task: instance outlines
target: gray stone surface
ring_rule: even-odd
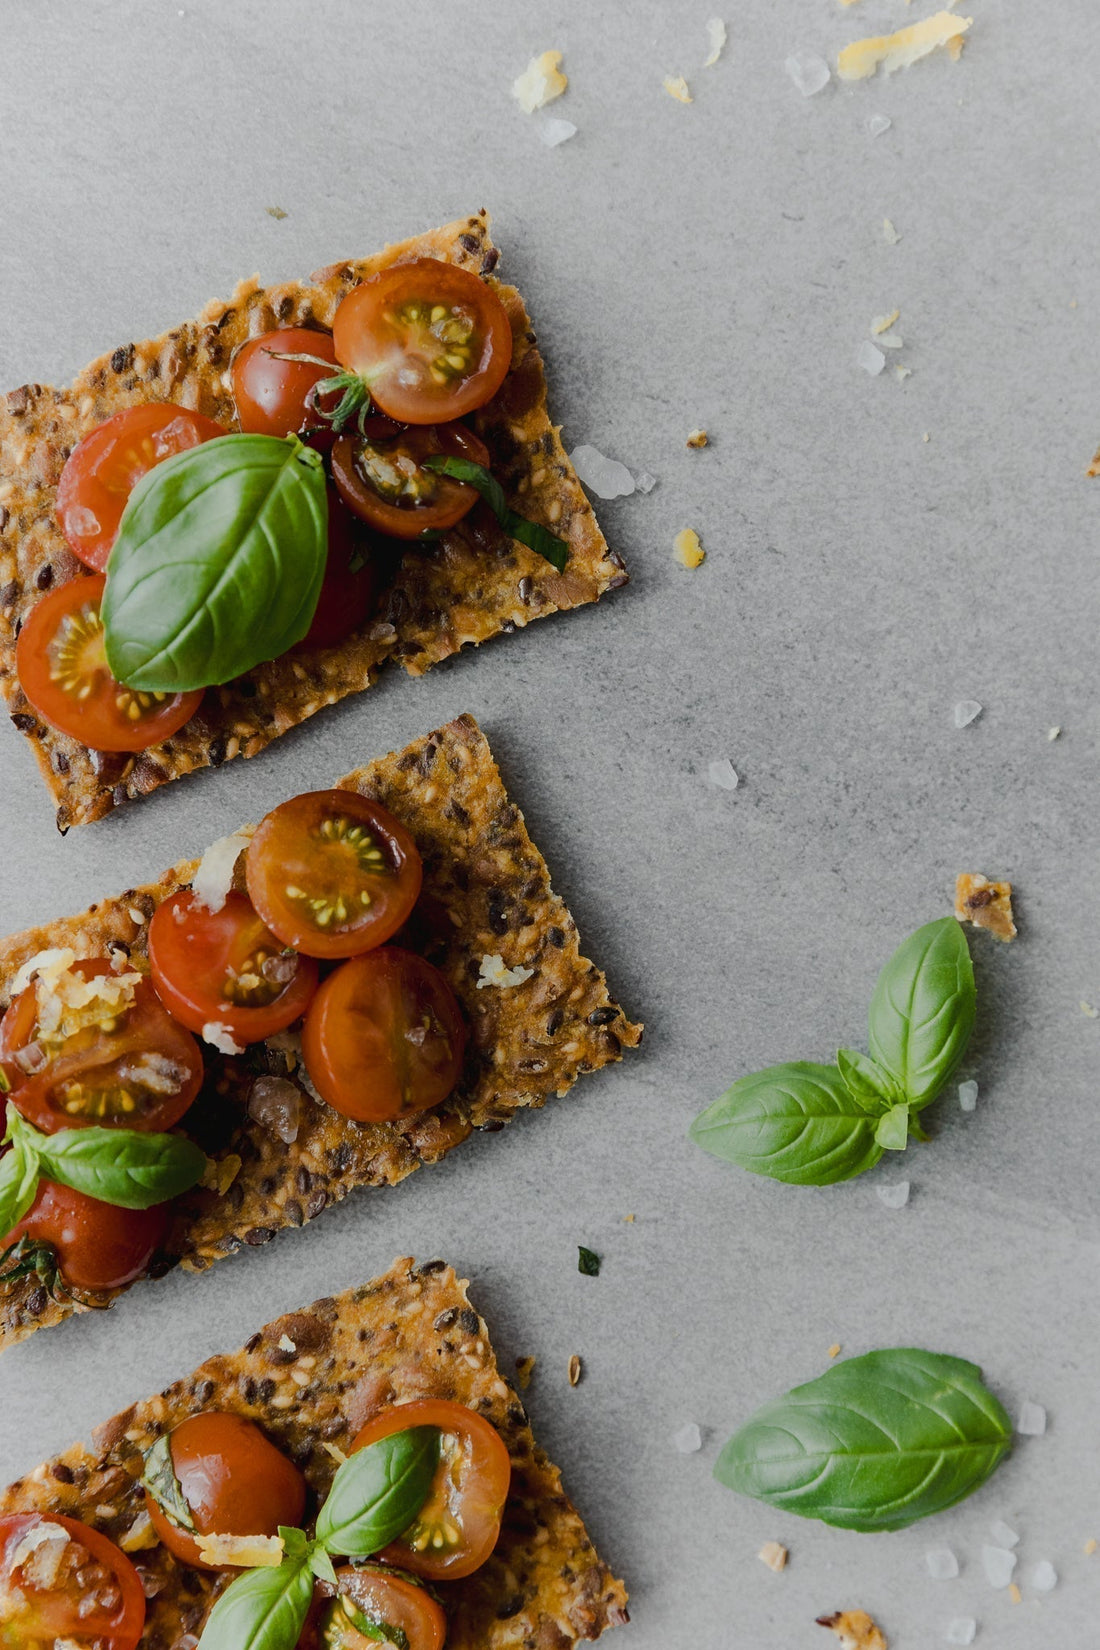
[[[815,1615],[852,1604],[875,1612],[897,1650],[940,1644],[952,1616],[976,1615],[989,1650],[1092,1645],[1100,1612],[1097,1500],[1096,1081],[1100,963],[1096,917],[1096,484],[1082,478],[1097,437],[1096,81],[1100,20],[1093,0],[1011,7],[978,0],[965,56],[804,100],[782,70],[785,57],[914,20],[899,0],[779,0],[725,5],[731,43],[717,68],[702,70],[709,1],[544,4],[235,0],[4,0],[0,384],[66,379],[93,352],[167,327],[252,270],[287,277],[484,205],[534,313],[565,433],[659,476],[659,488],[599,510],[635,581],[599,607],[537,624],[412,683],[400,678],[317,719],[258,760],[193,780],[61,842],[23,742],[0,739],[5,930],[54,915],[151,872],[291,794],[470,708],[483,720],[591,950],[650,1033],[640,1055],[500,1136],[479,1139],[397,1192],[357,1198],[310,1229],[195,1279],[174,1278],[14,1351],[0,1368],[0,1477],[12,1475],[278,1311],[368,1276],[400,1253],[445,1254],[470,1275],[504,1357],[538,1354],[530,1409],[603,1550],[632,1585],[634,1649],[789,1650],[822,1642]],[[875,971],[905,932],[943,911],[962,868],[1015,880],[1021,933],[1011,949],[975,937],[981,1018],[967,1070],[982,1086],[971,1117],[949,1095],[933,1114],[936,1140],[850,1186],[799,1192],[722,1167],[685,1143],[690,1116],[736,1075],[782,1057],[822,1057],[859,1038]],[[977,1498],[932,1523],[886,1538],[832,1532],[733,1497],[708,1477],[719,1442],[762,1400],[821,1370],[835,1341],[847,1352],[913,1342],[974,1357],[1009,1405],[1038,1399],[1051,1415]],[[576,139],[549,151],[508,93],[532,51],[563,49]],[[1021,1531],[1022,1605],[988,1587],[979,1552],[998,1516]],[[905,349],[873,380],[855,362],[872,317],[900,306]],[[690,574],[671,560],[672,535],[688,523],[702,533],[707,564]],[[923,1552],[947,1543],[963,1561],[957,1581],[932,1582]],[[908,1208],[886,1211],[874,1191],[904,1173],[914,1182]],[[733,795],[707,783],[710,759],[731,757],[743,780]],[[754,1556],[769,1537],[790,1545],[790,1569],[774,1576]],[[689,1419],[703,1427],[704,1451],[680,1457],[671,1437]],[[1026,1581],[1044,1556],[1063,1579],[1039,1602]],[[604,1255],[598,1280],[577,1275],[578,1241]],[[696,102],[678,106],[660,80],[682,70]],[[957,732],[952,707],[977,698],[982,718]],[[702,423],[713,444],[689,453],[683,438]],[[571,1391],[565,1365],[576,1350],[587,1376]]]

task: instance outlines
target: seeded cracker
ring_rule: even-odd
[[[603,972],[581,955],[575,923],[550,886],[547,866],[528,836],[520,810],[509,800],[485,738],[472,718],[463,717],[397,753],[378,759],[337,782],[383,802],[410,830],[424,859],[424,906],[438,915],[426,953],[445,973],[461,1001],[471,1035],[464,1074],[454,1095],[443,1106],[399,1122],[355,1124],[301,1090],[298,1138],[288,1144],[247,1114],[248,1091],[259,1071],[297,1079],[285,1054],[270,1053],[263,1044],[238,1060],[204,1044],[208,1081],[187,1118],[187,1131],[227,1170],[222,1191],[202,1190],[181,1199],[161,1274],[177,1263],[197,1272],[244,1246],[263,1246],[284,1228],[300,1226],[358,1186],[394,1185],[423,1164],[436,1162],[477,1128],[495,1132],[522,1107],[537,1107],[570,1089],[578,1076],[616,1060],[642,1036],[609,995]],[[196,861],[175,866],[158,883],[100,902],[84,914],[23,932],[0,943],[0,1008],[7,1006],[8,984],[21,964],[48,946],[69,945],[81,956],[102,954],[111,941],[126,944],[137,966],[144,966],[149,917],[160,902],[191,880]],[[51,1300],[32,1278],[0,1286],[0,1349],[70,1314],[73,1306]],[[507,990],[477,990],[482,958],[489,949],[534,971],[531,978]]]
[[[609,550],[547,412],[543,362],[520,294],[491,276],[499,258],[484,212],[390,247],[376,256],[317,270],[310,286],[292,282],[262,289],[255,278],[241,284],[228,304],[215,300],[197,318],[156,339],[122,346],[89,365],[66,390],[28,384],[0,398],[0,687],[16,726],[30,739],[56,806],[59,829],[101,818],[115,807],[188,772],[256,752],[324,706],[372,685],[386,659],[397,660],[414,677],[465,646],[526,625],[531,619],[591,602],[627,581],[620,556]],[[478,272],[494,286],[510,317],[514,337],[513,364],[499,393],[469,420],[485,442],[511,507],[569,541],[569,561],[562,575],[534,552],[512,540],[481,506],[437,543],[406,554],[380,611],[362,630],[336,647],[295,654],[258,667],[230,685],[208,689],[197,716],[167,742],[137,756],[94,752],[42,723],[23,695],[14,669],[17,627],[41,593],[75,574],[79,567],[53,517],[57,485],[67,453],[98,424],[124,407],[151,400],[178,402],[234,426],[228,367],[237,344],[277,326],[330,325],[339,302],[352,287],[383,268],[428,255]]]
[[[182,1567],[159,1544],[135,1551],[131,1531],[140,1539],[143,1497],[137,1481],[143,1452],[166,1430],[205,1408],[220,1407],[254,1420],[295,1460],[318,1495],[324,1495],[337,1467],[331,1450],[345,1451],[370,1414],[385,1404],[432,1396],[455,1400],[483,1413],[500,1431],[512,1459],[513,1479],[497,1550],[484,1567],[466,1580],[446,1584],[449,1650],[498,1650],[525,1645],[564,1650],[628,1620],[625,1590],[595,1552],[580,1517],[562,1490],[560,1474],[535,1443],[521,1400],[499,1375],[485,1324],[468,1302],[466,1286],[442,1260],[420,1266],[401,1258],[382,1278],[276,1320],[251,1337],[240,1352],[207,1360],[192,1375],[97,1427],[91,1452],[78,1443],[0,1495],[0,1515],[29,1511],[80,1518],[129,1549],[151,1595],[140,1650],[171,1650],[198,1635],[211,1604],[228,1580]]]

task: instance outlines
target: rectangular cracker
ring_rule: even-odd
[[[464,1076],[454,1094],[439,1108],[397,1122],[356,1124],[302,1091],[297,1140],[287,1145],[248,1115],[247,1097],[259,1057],[230,1058],[204,1043],[208,1082],[187,1117],[187,1131],[230,1174],[237,1158],[241,1166],[223,1194],[202,1189],[180,1200],[167,1252],[154,1271],[161,1276],[177,1263],[196,1273],[245,1246],[260,1247],[285,1228],[300,1226],[358,1186],[395,1185],[423,1164],[436,1162],[474,1130],[499,1131],[522,1107],[538,1107],[637,1044],[642,1034],[609,995],[604,974],[580,953],[578,931],[564,903],[551,889],[547,865],[527,833],[522,814],[508,796],[486,740],[473,718],[466,715],[404,749],[365,765],[336,783],[381,801],[410,829],[425,862],[422,903],[436,913],[430,958],[445,972],[463,1007],[470,1035]],[[0,1010],[7,1005],[12,977],[25,961],[51,946],[71,946],[79,956],[103,955],[109,946],[124,945],[138,961],[145,956],[149,918],[161,901],[191,881],[197,861],[175,865],[158,882],[99,902],[83,914],[22,932],[0,943]],[[0,1350],[79,1308],[49,1297],[35,1278],[0,1282]],[[478,988],[481,960],[488,954],[535,971],[521,986]],[[287,1075],[282,1056],[263,1068]]]
[[[579,1515],[562,1489],[560,1473],[536,1444],[521,1400],[500,1375],[484,1322],[468,1302],[467,1287],[444,1262],[401,1259],[371,1283],[279,1318],[251,1337],[239,1353],[212,1357],[191,1375],[97,1427],[91,1450],[76,1444],[0,1494],[0,1516],[24,1512],[75,1517],[93,1526],[130,1551],[151,1595],[140,1650],[193,1648],[209,1609],[226,1580],[180,1566],[159,1544],[140,1547],[145,1525],[140,1477],[143,1450],[188,1416],[208,1408],[226,1409],[256,1422],[295,1460],[319,1496],[325,1495],[339,1459],[329,1449],[344,1451],[372,1412],[386,1404],[431,1396],[452,1399],[484,1414],[501,1433],[512,1459],[512,1484],[497,1548],[488,1563],[468,1579],[447,1584],[448,1650],[566,1650],[628,1620],[626,1589],[597,1554]]]
[[[389,658],[417,676],[456,651],[550,613],[591,602],[628,581],[621,557],[608,547],[548,414],[542,358],[520,293],[492,277],[499,258],[483,211],[365,258],[330,266],[311,275],[311,286],[293,281],[262,289],[256,278],[241,284],[229,302],[212,301],[197,318],[156,339],[123,345],[93,362],[64,390],[31,383],[0,397],[0,687],[15,725],[30,741],[56,806],[59,829],[98,819],[123,802],[193,770],[255,753],[324,706],[371,685]],[[231,354],[246,339],[278,326],[331,325],[338,304],[350,288],[389,265],[428,256],[461,265],[488,280],[507,308],[514,336],[513,366],[496,397],[469,419],[492,453],[493,469],[514,508],[569,541],[569,560],[562,574],[534,552],[508,537],[483,506],[438,541],[404,555],[378,615],[339,646],[279,658],[222,687],[210,688],[197,715],[169,741],[137,756],[92,751],[42,722],[22,691],[15,668],[15,642],[22,620],[43,591],[81,572],[54,518],[55,491],[67,455],[82,437],[120,409],[149,400],[172,401],[198,410],[233,428],[235,420],[229,377]]]

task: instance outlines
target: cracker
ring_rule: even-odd
[[[484,211],[365,258],[330,266],[311,275],[311,285],[291,282],[261,289],[256,278],[241,284],[229,302],[213,301],[195,319],[154,340],[123,345],[90,364],[66,390],[28,384],[0,399],[0,686],[14,723],[30,741],[55,804],[59,829],[101,818],[116,807],[190,771],[255,753],[326,705],[371,686],[388,658],[417,676],[453,653],[547,614],[580,606],[627,582],[622,558],[608,548],[547,411],[545,371],[520,293],[491,276],[499,258]],[[378,614],[343,644],[276,659],[223,686],[208,689],[198,714],[170,740],[136,756],[93,751],[43,723],[23,693],[14,667],[17,629],[42,592],[82,571],[54,520],[55,491],[68,452],[99,423],[125,407],[151,400],[177,402],[234,427],[229,371],[233,350],[248,338],[278,326],[329,325],[347,290],[389,265],[428,255],[479,272],[495,288],[510,317],[514,341],[512,366],[497,396],[469,419],[492,453],[493,469],[514,509],[547,525],[570,544],[569,562],[561,575],[539,555],[510,538],[481,505],[437,542],[404,555]]]
[[[955,915],[958,921],[967,922],[989,931],[998,939],[1007,943],[1017,935],[1012,908],[1012,884],[1008,882],[992,882],[980,873],[959,873],[956,880],[955,903]]]
[[[208,1080],[187,1118],[187,1130],[232,1178],[222,1193],[202,1189],[179,1200],[167,1252],[154,1268],[159,1276],[178,1264],[197,1272],[245,1246],[262,1247],[284,1228],[301,1226],[359,1186],[395,1185],[423,1164],[435,1163],[476,1129],[498,1131],[522,1108],[539,1106],[570,1089],[578,1076],[616,1060],[642,1036],[609,995],[604,974],[581,954],[576,926],[563,902],[551,889],[547,865],[529,837],[519,808],[509,799],[485,738],[472,717],[464,716],[404,749],[368,764],[337,782],[383,802],[411,831],[424,860],[423,906],[437,914],[427,953],[448,977],[462,1004],[470,1035],[464,1074],[454,1094],[441,1107],[396,1122],[356,1124],[316,1100],[301,1086],[298,1138],[288,1145],[247,1114],[248,1091],[259,1069],[297,1078],[263,1043],[238,1060],[203,1044]],[[81,956],[102,955],[110,945],[124,944],[139,963],[145,957],[149,918],[159,903],[190,881],[196,861],[173,866],[158,882],[97,903],[83,914],[22,932],[0,943],[0,1008],[8,1003],[8,984],[22,963],[50,946],[70,946]],[[79,1308],[49,1297],[33,1277],[0,1284],[0,1350]],[[490,953],[534,971],[521,985],[478,989],[482,958]]]
[[[535,1443],[523,1405],[499,1373],[485,1324],[468,1302],[467,1287],[442,1260],[418,1266],[406,1257],[374,1281],[268,1323],[236,1353],[214,1357],[161,1393],[134,1405],[95,1431],[92,1450],[76,1444],[0,1494],[0,1516],[33,1511],[82,1519],[127,1549],[146,1582],[148,1613],[140,1650],[174,1650],[194,1643],[213,1601],[227,1579],[185,1568],[157,1543],[145,1547],[144,1496],[139,1484],[143,1451],[165,1432],[202,1409],[221,1408],[256,1421],[299,1466],[318,1497],[325,1495],[342,1452],[373,1412],[387,1404],[431,1396],[455,1400],[485,1415],[499,1431],[511,1456],[513,1477],[497,1549],[472,1577],[445,1585],[449,1622],[446,1650],[503,1650],[524,1645],[563,1650],[628,1620],[626,1591],[595,1551],[582,1520],[562,1489],[560,1473]]]

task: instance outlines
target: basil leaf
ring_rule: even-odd
[[[882,1153],[874,1138],[874,1118],[849,1091],[836,1068],[808,1062],[790,1062],[739,1079],[693,1122],[688,1136],[710,1154],[761,1175],[792,1184],[822,1185],[848,1179],[875,1165]]]
[[[949,916],[921,927],[900,946],[878,977],[869,1012],[869,1040],[872,1057],[892,1074],[909,1104],[919,1110],[935,1099],[962,1059],[974,1024],[976,997],[972,964],[962,927]]]
[[[223,683],[284,652],[306,634],[317,604],[327,555],[327,499],[321,455],[294,439],[248,434],[221,437],[174,455],[146,473],[129,498],[110,558],[102,607],[107,660],[114,677],[134,689],[169,693]]]
[[[980,1369],[963,1359],[915,1349],[889,1349],[850,1359],[760,1409],[724,1446],[713,1475],[727,1487],[789,1512],[857,1531],[897,1530],[959,1502],[986,1481],[1011,1446],[1011,1423],[1002,1406],[982,1383]]]
[[[192,1534],[197,1533],[192,1513],[176,1474],[171,1452],[171,1433],[165,1433],[145,1452],[141,1483],[160,1509],[174,1525]]]
[[[500,524],[512,537],[538,553],[554,566],[559,573],[564,572],[569,552],[569,545],[540,524],[532,522],[513,511],[508,505],[502,487],[486,468],[469,459],[438,454],[423,459],[423,466],[474,487],[489,506]]]
[[[308,1554],[308,1545],[303,1537],[302,1550],[287,1554],[279,1566],[249,1570],[232,1581],[214,1605],[199,1640],[199,1650],[295,1650],[312,1601],[314,1581]]]
[[[885,1105],[895,1105],[901,1098],[896,1084],[890,1074],[869,1057],[856,1050],[843,1048],[838,1051],[836,1061],[839,1072],[850,1094],[870,1112],[878,1114]]]
[[[410,1527],[428,1496],[439,1461],[440,1434],[438,1428],[421,1426],[390,1434],[363,1448],[340,1466],[316,1522],[317,1540],[328,1552],[350,1557],[374,1554]]]
[[[874,1132],[876,1143],[885,1150],[904,1150],[908,1142],[910,1114],[908,1105],[902,1103],[892,1107],[877,1119]]]
[[[578,1246],[578,1269],[581,1274],[589,1276],[598,1276],[600,1271],[600,1257],[593,1251],[583,1246]]]
[[[24,1140],[21,1135],[14,1135],[12,1143],[0,1159],[0,1237],[6,1236],[30,1210],[37,1193],[40,1172],[39,1157],[32,1144]]]
[[[38,1136],[35,1143],[44,1173],[60,1183],[104,1203],[128,1209],[146,1209],[169,1200],[194,1186],[201,1178],[208,1161],[200,1148],[187,1138],[176,1134],[89,1127]]]

